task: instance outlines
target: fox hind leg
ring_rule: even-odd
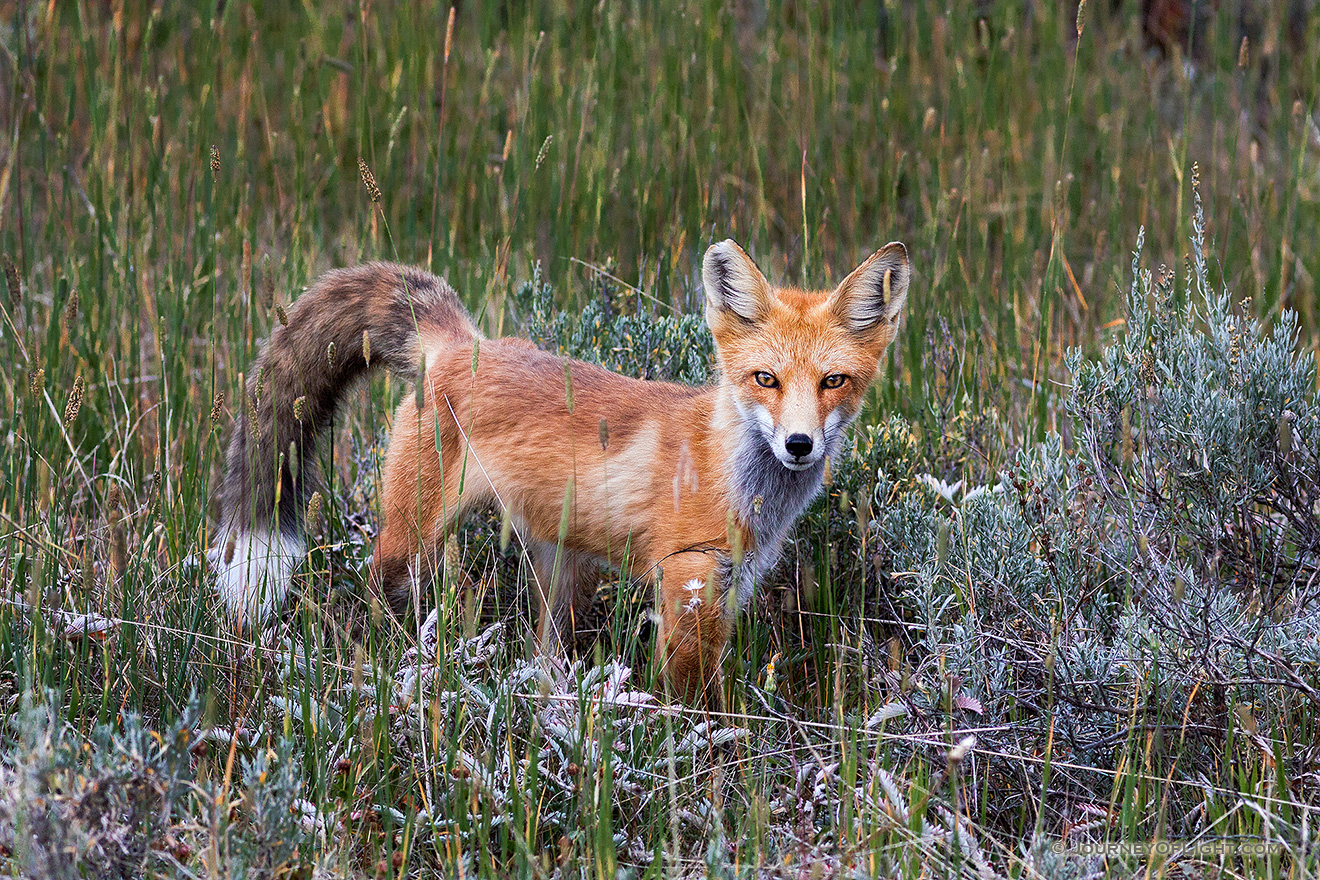
[[[406,398],[397,411],[384,469],[381,497],[383,523],[377,536],[371,575],[371,588],[384,597],[395,613],[402,615],[419,600],[418,594],[440,570],[443,543],[471,508],[493,498],[489,484],[472,468],[464,468],[460,435],[451,418],[440,418],[437,426],[434,409],[424,410],[419,418],[413,398]],[[435,450],[438,433],[441,451]]]
[[[552,656],[565,656],[572,653],[594,600],[601,563],[599,558],[593,555],[559,547],[556,543],[539,541],[531,544],[530,548],[535,577],[531,590],[536,594],[538,609],[538,643],[541,653]]]

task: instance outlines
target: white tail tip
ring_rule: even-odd
[[[222,533],[211,552],[211,562],[216,571],[216,589],[227,608],[230,616],[236,623],[258,625],[275,609],[281,605],[288,591],[292,573],[306,551],[302,538],[278,533],[233,531]]]

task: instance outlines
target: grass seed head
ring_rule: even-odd
[[[502,510],[500,537],[500,542],[499,544],[501,553],[507,551],[512,536],[513,528],[512,511],[506,504]]]
[[[29,371],[29,391],[34,396],[40,396],[44,388],[44,380],[45,372],[43,368],[37,368]]]
[[[17,268],[11,256],[7,253],[2,256],[3,269],[8,289],[10,304],[15,306],[19,303],[21,295],[21,288]]]
[[[335,344],[332,340],[327,346],[327,359],[328,367],[333,371],[335,364],[336,347]]]
[[[284,481],[277,477],[275,481],[274,506],[277,510],[280,505],[282,494],[282,488]],[[276,474],[281,474],[285,471],[286,456],[284,452],[281,452],[278,458]]]
[[[728,541],[730,546],[730,559],[735,568],[742,564],[744,556],[744,547],[743,532],[736,520],[734,511],[730,510],[727,516],[726,524]]]
[[[323,503],[323,497],[319,491],[314,491],[307,505],[306,518],[307,524],[309,528],[318,521],[321,511]]]
[[[367,165],[364,159],[360,157],[358,163],[360,173],[362,181],[368,192],[370,198],[373,203],[379,203],[382,197],[379,187],[373,173]]]
[[[114,483],[107,494],[106,503],[106,518],[110,528],[108,584],[117,584],[127,570],[128,551],[126,534],[123,521],[123,511],[125,500],[122,488],[118,483]]]
[[[210,149],[210,168],[214,178],[217,177],[220,171],[220,156],[218,146],[212,145]]]
[[[446,540],[443,553],[443,567],[442,571],[443,581],[446,586],[452,588],[460,582],[461,575],[459,546],[456,534],[451,533]]]
[[[353,692],[357,693],[361,692],[364,679],[364,671],[365,655],[361,643],[355,643],[354,648],[352,668],[352,684]],[[376,609],[373,604],[373,611]]]
[[[124,496],[122,488],[119,483],[112,483],[106,497],[106,502],[107,516],[116,519],[124,504]]]
[[[209,419],[212,426],[217,425],[222,418],[223,408],[225,397],[224,392],[220,391],[214,395],[212,407],[210,411]]]
[[[71,293],[64,310],[62,318],[62,329],[66,338],[70,337],[74,329],[80,306],[80,300],[78,292],[76,290]]]
[[[275,307],[276,315],[279,322],[282,326],[287,327],[288,325],[288,319],[287,314],[282,305],[277,304]]]
[[[368,330],[364,329],[362,335],[362,347],[364,362],[369,368],[371,360],[371,352],[369,332]]]
[[[79,375],[75,379],[64,413],[64,420],[66,424],[71,424],[77,417],[81,407],[85,385],[85,381],[83,376]]]
[[[449,11],[447,22],[443,54],[444,63],[447,64],[450,57],[452,48],[456,17],[456,9],[455,5],[451,5]]]
[[[81,557],[79,561],[82,584],[81,585],[84,592],[89,594],[95,588],[94,563],[92,549],[92,538],[88,535],[83,541]]]

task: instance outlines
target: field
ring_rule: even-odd
[[[38,3],[0,2],[0,252],[5,254],[0,379],[0,874],[37,877],[1012,877],[1320,875],[1320,304],[1320,11],[1308,0],[1222,4],[985,2],[972,4],[743,2],[406,4]],[[706,246],[732,236],[774,280],[825,288],[890,239],[906,242],[915,271],[901,333],[827,490],[797,528],[783,566],[741,619],[724,664],[727,714],[712,717],[656,700],[649,594],[624,576],[603,585],[595,637],[566,670],[535,657],[527,570],[497,511],[474,519],[450,542],[421,619],[395,619],[365,588],[382,451],[394,403],[413,392],[410,377],[380,375],[352,395],[322,459],[328,486],[308,517],[313,543],[282,615],[258,634],[225,624],[206,572],[224,444],[252,358],[283,310],[323,270],[376,258],[418,264],[450,279],[483,329],[639,375],[705,382],[712,368],[699,273]]]

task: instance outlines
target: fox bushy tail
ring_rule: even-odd
[[[414,378],[427,347],[470,344],[479,334],[448,283],[420,269],[380,262],[328,272],[287,310],[287,321],[277,325],[250,371],[232,430],[221,492],[221,521],[211,558],[217,572],[217,589],[236,622],[258,622],[283,601],[294,569],[305,552],[305,516],[308,502],[318,485],[316,443],[330,429],[338,403],[354,382],[379,366]]]

